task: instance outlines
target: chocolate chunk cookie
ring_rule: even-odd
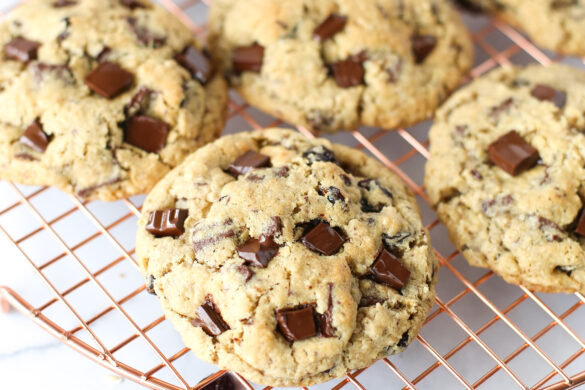
[[[585,217],[583,212],[585,195],[585,72],[559,64],[548,67],[532,66],[524,68],[499,69],[477,80],[457,93],[438,111],[436,121],[430,132],[431,157],[426,166],[426,188],[430,199],[449,231],[452,241],[472,265],[491,268],[509,282],[546,292],[585,292]]]
[[[473,7],[478,10],[484,10],[506,21],[524,31],[538,44],[545,48],[569,55],[585,56],[585,0],[456,0],[461,4]]]
[[[309,385],[342,376],[349,370],[365,367],[381,357],[401,351],[414,339],[433,303],[436,265],[427,233],[422,224],[414,197],[394,174],[361,152],[320,139],[311,140],[292,130],[271,129],[263,131],[226,136],[198,150],[157,185],[146,200],[137,235],[137,258],[149,284],[158,296],[167,316],[182,335],[186,344],[202,359],[237,372],[256,382],[276,386]]]
[[[429,117],[437,107],[460,82],[472,64],[472,45],[468,32],[447,0],[358,1],[342,0],[302,1],[296,0],[215,0],[210,9],[210,48],[236,90],[251,104],[293,124],[328,132],[354,128],[362,124],[390,129],[415,123]]]
[[[33,185],[52,185],[85,198],[110,200],[148,191],[166,173],[199,147],[217,137],[223,127],[227,102],[227,86],[221,75],[215,72],[210,60],[187,28],[168,12],[146,0],[31,0],[18,7],[0,26],[0,116],[0,178]]]

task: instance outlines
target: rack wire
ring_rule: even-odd
[[[421,333],[408,349],[400,355],[384,358],[369,368],[350,373],[345,378],[310,388],[336,390],[344,388],[370,389],[389,388],[476,388],[573,389],[585,383],[585,296],[580,293],[569,295],[538,294],[521,287],[508,285],[490,271],[469,267],[447,239],[445,229],[429,208],[423,185],[423,163],[429,157],[427,136],[430,122],[389,133],[372,127],[335,135],[315,134],[303,128],[297,129],[308,137],[324,136],[366,151],[401,177],[417,196],[441,266],[436,303]],[[0,181],[0,231],[31,266],[38,278],[32,282],[33,297],[27,299],[9,287],[0,287],[0,309],[6,312],[8,304],[25,314],[52,335],[91,360],[127,378],[152,389],[190,390],[199,388],[224,373],[194,358],[180,341],[162,314],[155,299],[147,295],[135,266],[133,236],[143,197],[135,197],[114,203],[88,202],[46,187],[34,188]],[[564,61],[583,68],[583,61],[560,57],[541,50],[509,25],[464,13],[476,47],[476,63],[469,78],[475,78],[496,67],[517,63]],[[232,92],[227,132],[275,126],[282,123],[253,109]],[[158,0],[161,4],[177,16],[198,36],[205,37],[206,2],[199,0]],[[105,277],[121,268],[128,275],[122,284]],[[246,389],[271,389],[251,383],[236,375]],[[116,332],[105,331],[105,325],[116,325]],[[145,354],[153,355],[152,359],[138,359]],[[89,295],[93,298],[91,308],[87,304]],[[85,290],[93,288],[95,296]],[[211,374],[201,383],[204,374]],[[169,347],[168,339],[176,341]],[[40,250],[37,241],[44,243]],[[15,225],[14,220],[25,221]]]

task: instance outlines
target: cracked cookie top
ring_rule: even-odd
[[[328,132],[355,128],[361,124],[389,129],[409,125],[427,118],[459,83],[472,64],[473,51],[469,34],[457,14],[446,0],[403,0],[399,1],[327,0],[315,1],[283,0],[217,0],[212,3],[209,20],[211,51],[236,90],[250,103],[293,124]]]
[[[157,185],[145,202],[137,236],[137,257],[150,290],[158,295],[167,316],[182,335],[187,345],[202,359],[235,371],[256,382],[276,386],[308,385],[344,375],[347,370],[365,367],[378,358],[401,351],[416,335],[433,303],[436,263],[413,196],[399,179],[380,164],[359,151],[320,139],[311,140],[292,130],[272,129],[226,136],[198,150]]]
[[[569,55],[585,56],[585,0],[455,0],[460,4],[473,10],[483,10],[499,17],[523,30],[538,44],[548,49]]]
[[[426,188],[430,199],[448,229],[452,240],[470,263],[492,269],[510,282],[547,292],[585,292],[585,218],[583,214],[585,173],[585,72],[562,65],[553,65],[547,68],[534,65],[524,68],[499,69],[477,80],[457,93],[438,111],[435,123],[430,131],[431,155],[426,167]]]
[[[0,177],[27,184],[52,185],[86,198],[114,199],[147,191],[167,172],[200,146],[216,138],[223,126],[227,99],[225,81],[214,70],[209,59],[187,28],[168,12],[146,0],[31,0],[15,9],[0,26],[0,114]]]

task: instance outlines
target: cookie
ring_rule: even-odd
[[[224,123],[227,103],[227,86],[189,30],[167,11],[144,0],[31,0],[18,7],[0,26],[0,117],[0,178],[30,185],[51,185],[85,198],[111,200],[148,191],[163,176],[194,150],[218,136]]]
[[[460,82],[472,64],[472,44],[465,26],[447,1],[437,0],[374,1],[338,0],[306,1],[292,0],[217,0],[212,3],[209,20],[211,50],[234,88],[252,105],[288,122],[314,130],[330,132],[366,125],[391,129],[412,124],[428,118],[435,109]]]
[[[377,359],[403,350],[415,337],[433,303],[437,265],[413,195],[395,175],[360,151],[319,139],[311,140],[292,130],[272,129],[226,136],[200,149],[158,183],[145,202],[137,233],[137,258],[150,290],[158,295],[165,313],[197,356],[222,368],[236,371],[254,382],[275,386],[309,385],[342,376],[348,371],[368,366]]]
[[[427,164],[425,184],[429,198],[457,248],[472,265],[490,268],[509,282],[544,292],[585,292],[585,217],[583,211],[585,172],[585,72],[561,64],[546,68],[534,65],[524,68],[499,69],[475,81],[457,93],[438,111],[435,123],[430,132],[430,158]]]
[[[579,0],[456,0],[461,4],[474,10],[483,10],[500,18],[526,32],[535,43],[547,49],[569,55],[585,56],[585,1]]]

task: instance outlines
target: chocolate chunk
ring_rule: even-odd
[[[317,330],[315,320],[314,308],[310,305],[301,305],[293,308],[277,310],[276,313],[276,317],[278,325],[278,329],[289,342],[297,341],[313,337],[317,335]]]
[[[498,166],[512,176],[516,176],[531,168],[536,164],[540,157],[538,151],[524,140],[516,131],[510,131],[492,143],[488,147],[488,158],[490,162]]]
[[[106,61],[102,63],[85,78],[85,83],[91,90],[100,95],[109,99],[113,98],[131,87],[134,80],[133,75],[115,63]]]
[[[585,237],[585,212],[582,210],[579,217],[576,225],[574,230],[576,234]]]
[[[289,172],[290,168],[287,166],[283,166],[278,169],[278,170],[274,172],[274,175],[277,177],[288,177]]]
[[[374,306],[375,305],[379,303],[381,304],[386,301],[383,299],[371,296],[362,296],[358,305],[359,308],[368,307]]]
[[[332,13],[320,25],[316,27],[313,33],[313,38],[319,41],[323,41],[331,37],[343,29],[347,21],[346,17],[335,14]]]
[[[129,103],[124,107],[124,112],[127,117],[131,117],[139,114],[145,111],[150,102],[150,98],[153,93],[153,91],[145,87],[141,87],[137,92],[131,99]]]
[[[204,85],[210,80],[213,74],[213,69],[211,64],[207,57],[193,46],[188,46],[183,51],[183,52],[176,57],[176,61],[190,72],[192,76]]]
[[[250,46],[240,47],[235,49],[232,54],[232,62],[234,71],[238,74],[247,71],[256,72],[260,72],[262,67],[264,52],[264,48],[258,44],[254,44]]]
[[[327,256],[337,253],[343,245],[346,240],[333,228],[326,222],[321,222],[303,236],[301,240],[304,245],[309,249]]]
[[[349,58],[349,59],[337,62],[331,65],[332,72],[335,79],[338,85],[343,88],[347,88],[357,86],[363,84],[364,71],[363,66],[361,62],[353,58]]]
[[[188,216],[188,210],[184,209],[168,209],[164,210],[158,210],[150,212],[148,222],[146,226],[146,230],[157,237],[165,237],[169,236],[176,237],[181,236],[184,232],[184,223]]]
[[[105,46],[100,52],[97,56],[96,59],[98,62],[99,63],[105,62],[107,58],[111,53],[112,51],[110,47]]]
[[[437,40],[436,37],[429,35],[413,35],[411,39],[412,50],[414,57],[416,63],[419,64],[425,61],[429,54],[433,51],[437,44]]]
[[[156,295],[155,289],[154,288],[154,284],[155,278],[153,275],[149,275],[146,281],[145,288],[146,286],[146,290],[149,294]]]
[[[239,273],[244,277],[246,283],[247,282],[253,277],[254,273],[255,274],[253,270],[249,269],[251,268],[245,265],[241,265],[236,268]]]
[[[43,131],[42,126],[38,118],[32,122],[22,135],[20,139],[20,143],[40,153],[45,152],[50,141],[50,137]]]
[[[33,156],[30,155],[25,153],[19,153],[14,155],[15,158],[28,161],[38,161],[38,159]]]
[[[160,36],[155,34],[147,28],[139,25],[136,18],[129,17],[127,20],[134,34],[139,41],[146,45],[151,46],[154,48],[158,48],[162,46],[166,43],[167,37],[165,36]]]
[[[369,272],[370,277],[375,281],[386,285],[399,291],[403,288],[410,275],[410,271],[405,267],[401,263],[396,257],[387,250],[383,248],[372,266],[370,267]]]
[[[245,153],[232,162],[229,166],[229,172],[235,176],[241,175],[246,173],[255,168],[270,167],[270,158],[267,156],[252,150]]]
[[[263,236],[259,239],[253,238],[248,239],[241,247],[240,245],[237,250],[240,257],[246,260],[246,264],[257,267],[265,268],[272,258],[273,258],[278,254],[279,246],[271,237]]]
[[[121,181],[121,177],[115,177],[111,179],[101,183],[77,190],[77,194],[79,197],[86,198],[97,189],[111,185],[117,183]]]
[[[205,332],[210,336],[217,336],[230,329],[228,325],[224,321],[218,309],[211,299],[211,297],[206,297],[205,301],[197,310],[197,317],[191,321],[191,324],[196,327],[202,327]]]
[[[332,294],[333,286],[332,282],[328,284],[329,290],[328,303],[327,310],[322,314],[317,313],[316,315],[319,328],[319,332],[322,337],[335,337],[334,335],[335,329],[332,325],[332,319],[333,299]]]
[[[38,49],[41,45],[39,42],[31,41],[21,37],[17,37],[4,46],[4,51],[6,56],[11,59],[17,60],[23,63],[27,63],[33,60],[37,59],[37,55]]]
[[[136,9],[137,8],[146,8],[142,3],[136,0],[120,0],[120,4],[132,10]]]
[[[154,118],[146,116],[135,116],[130,119],[126,127],[126,130],[124,136],[124,142],[131,144],[148,152],[155,153],[159,152],[165,145],[170,126],[164,121]]]
[[[77,4],[77,2],[72,0],[57,0],[57,1],[53,3],[53,7],[58,8],[72,6]]]
[[[245,387],[235,378],[234,378],[232,374],[227,372],[217,378],[206,385],[200,388],[200,390],[245,390]]]
[[[278,216],[275,216],[271,217],[271,223],[268,227],[266,233],[267,236],[272,236],[283,233],[282,232],[282,221],[280,217]]]
[[[339,165],[338,161],[337,161],[334,153],[330,150],[323,146],[316,146],[309,149],[303,153],[303,157],[307,160],[307,164],[310,166],[316,162],[330,162]]]
[[[564,107],[566,103],[566,93],[555,89],[545,85],[539,84],[534,87],[531,92],[532,96],[542,101],[549,101],[553,103],[560,109]]]

